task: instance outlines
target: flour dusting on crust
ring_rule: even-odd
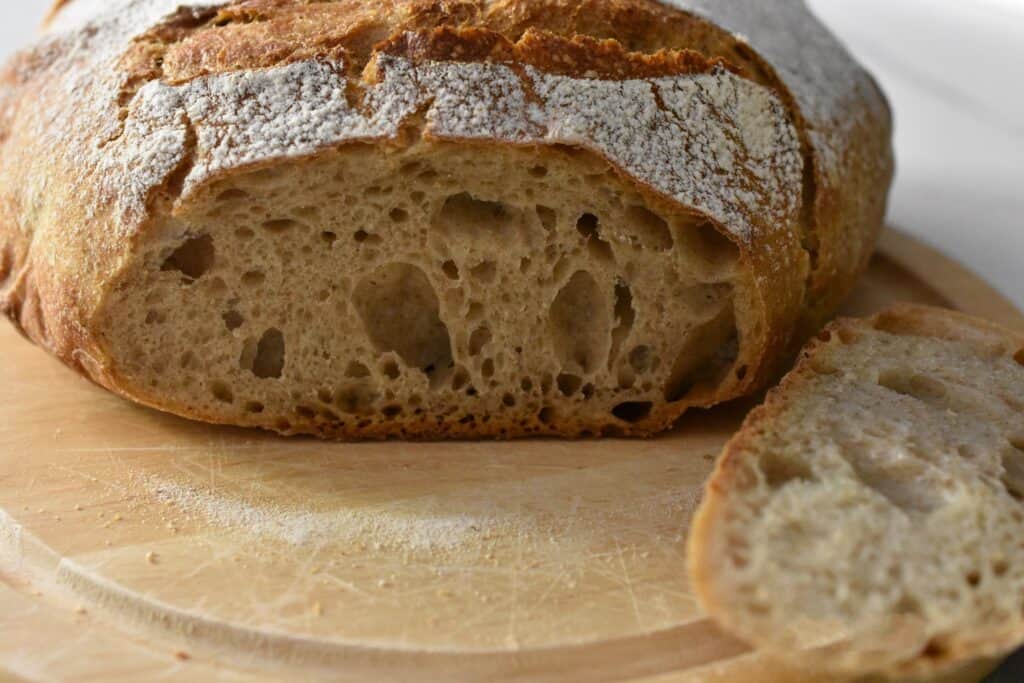
[[[80,10],[59,14],[50,34],[80,34],[109,47],[93,55],[93,72],[110,74],[81,88],[96,124],[110,126],[111,145],[89,149],[85,166],[98,169],[105,199],[116,204],[125,225],[142,220],[152,191],[164,186],[177,170],[189,165],[183,187],[183,199],[213,177],[245,166],[304,156],[352,141],[394,139],[409,116],[426,111],[426,135],[439,139],[469,139],[517,144],[563,144],[582,147],[602,155],[640,183],[665,196],[706,214],[747,244],[775,229],[790,229],[799,213],[802,166],[798,135],[780,101],[770,90],[721,69],[709,74],[615,81],[547,74],[527,66],[521,71],[496,63],[428,62],[416,65],[401,57],[377,55],[378,82],[368,87],[358,110],[347,101],[344,64],[317,59],[273,68],[202,77],[176,87],[154,80],[137,91],[121,128],[115,98],[123,89],[114,64],[127,43],[179,7],[178,1],[123,0],[91,20],[93,3],[79,0]],[[189,8],[207,8],[215,3],[190,3]]]
[[[429,62],[415,66],[400,57],[381,56],[377,63],[384,80],[368,90],[362,107],[356,111],[346,100],[342,65],[311,60],[265,70],[200,78],[178,87],[153,82],[141,89],[122,141],[122,157],[153,160],[148,167],[168,175],[185,156],[184,120],[191,121],[197,136],[194,165],[185,182],[185,197],[212,177],[244,166],[281,158],[302,156],[346,142],[395,138],[405,119],[426,106],[426,134],[439,139],[495,140],[518,144],[564,144],[584,147],[603,155],[640,182],[677,201],[707,213],[747,242],[773,225],[788,225],[799,206],[801,162],[796,132],[787,121],[781,104],[765,89],[726,72],[644,80],[609,81],[578,79],[527,70],[540,102],[528,101],[520,76],[504,64]],[[146,188],[130,187],[141,201]]]
[[[822,178],[835,183],[842,163],[842,151],[847,145],[849,127],[858,119],[850,119],[868,105],[871,118],[880,121],[887,118],[884,100],[876,95],[870,78],[838,41],[812,13],[804,0],[658,0],[664,5],[692,13],[734,33],[737,38],[748,44],[769,62],[793,96],[802,116],[809,124],[807,134],[819,164]]]

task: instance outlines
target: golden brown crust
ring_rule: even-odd
[[[508,63],[531,66],[546,73],[566,75],[577,78],[601,78],[615,80],[634,78],[643,79],[699,73],[710,73],[717,69],[740,70],[721,58],[709,59],[692,50],[661,50],[652,54],[627,51],[621,43],[612,39],[601,40],[585,36],[564,37],[545,31],[530,29],[514,43],[501,34],[487,29],[441,27],[428,31],[402,33],[375,46],[380,53],[402,56],[415,63],[435,61]]]
[[[792,395],[820,372],[814,365],[816,356],[835,339],[853,339],[869,328],[903,336],[919,336],[960,342],[969,345],[981,356],[989,357],[1010,355],[1024,361],[1024,335],[987,321],[955,311],[912,304],[899,304],[868,319],[839,319],[830,324],[802,350],[797,365],[778,386],[769,391],[764,402],[748,415],[741,428],[723,449],[715,469],[705,487],[704,497],[691,525],[688,541],[688,572],[692,586],[704,609],[727,628],[736,626],[730,622],[727,596],[718,594],[719,559],[726,556],[728,541],[720,532],[731,513],[729,498],[736,493],[760,485],[744,461],[753,450],[753,446],[786,409]],[[962,634],[964,643],[957,640],[943,641],[941,653],[922,652],[919,657],[906,662],[894,673],[903,676],[933,675],[937,672],[955,672],[957,668],[969,666],[980,657],[994,656],[1017,647],[1024,638],[1023,626],[988,635],[985,649],[979,650],[974,634]]]
[[[741,249],[755,279],[756,309],[738,312],[751,325],[741,333],[761,340],[760,356],[744,359],[750,367],[723,392],[698,393],[689,405],[709,405],[764,385],[777,374],[799,334],[795,320],[803,316],[804,333],[832,313],[866,264],[881,225],[891,168],[888,123],[869,116],[870,102],[854,112],[838,176],[825,178],[798,105],[772,66],[743,40],[704,19],[653,0],[347,0],[309,3],[296,0],[235,0],[218,9],[181,10],[134,40],[118,61],[125,73],[118,102],[122,111],[88,112],[81,122],[100,146],[121,136],[116,122],[141,86],[154,81],[181,85],[202,76],[266,68],[313,59],[343,60],[352,76],[361,71],[378,49],[426,59],[488,61],[528,65],[545,72],[612,79],[661,77],[727,68],[771,89],[785,102],[802,135],[809,180],[805,199],[814,202],[800,228],[812,255],[798,251],[788,238],[789,226]],[[104,290],[146,230],[147,216],[126,218],[117,204],[116,188],[104,187],[100,171],[80,168],[72,159],[54,157],[41,167],[39,158],[54,156],[43,132],[54,124],[19,109],[15,102],[53,103],[61,76],[50,65],[74,52],[61,36],[14,59],[3,78],[7,92],[0,137],[8,141],[0,151],[0,246],[0,307],[28,336],[94,380],[118,392],[161,407],[159,399],[146,400],[139,390],[121,383],[92,330],[92,319]],[[409,436],[505,435],[504,426],[408,427]],[[180,176],[174,176],[147,196],[149,214],[168,211],[180,188]],[[603,430],[605,426],[547,425],[539,433],[572,435]],[[687,405],[677,405],[657,417],[667,427]],[[357,429],[331,436],[368,436]],[[807,294],[801,275],[811,266]],[[81,198],[97,196],[95,204],[84,206]],[[121,226],[97,232],[89,225]],[[65,2],[58,1],[51,14],[58,14]],[[325,433],[313,424],[301,429]]]

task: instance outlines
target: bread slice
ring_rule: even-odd
[[[804,353],[798,366],[755,412],[725,449],[692,530],[689,565],[695,590],[708,613],[737,635],[776,654],[831,672],[925,674],[950,669],[974,658],[998,655],[1024,641],[1024,336],[959,313],[903,305],[868,320],[844,320],[831,325]]]

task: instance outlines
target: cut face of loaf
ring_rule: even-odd
[[[838,322],[807,350],[799,366],[752,416],[725,450],[691,534],[691,572],[702,605],[726,627],[755,645],[818,668],[845,673],[929,674],[957,667],[976,658],[1002,655],[1024,639],[1024,336],[948,311],[904,306],[871,320]]]
[[[594,156],[568,149],[495,147],[421,143],[402,150],[359,144],[314,161],[241,174],[211,187],[182,214],[162,219],[101,310],[101,336],[131,392],[211,420],[331,436],[374,435],[652,433],[669,425],[684,407],[741,382],[743,359],[757,354],[742,345],[736,311],[751,310],[751,286],[739,265],[739,249],[705,219],[661,202],[652,204]]]

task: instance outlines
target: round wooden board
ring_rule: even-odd
[[[686,528],[714,459],[750,406],[738,405],[687,416],[675,432],[653,441],[609,441],[342,445],[201,425],[133,406],[79,379],[3,325],[0,334],[0,629],[0,668],[15,680],[131,681],[268,680],[621,681],[664,683],[804,679],[769,662],[718,630],[701,614],[686,585],[684,555]],[[1024,328],[1020,314],[991,289],[951,261],[892,231],[849,308],[852,314],[869,313],[899,299],[951,306]]]

